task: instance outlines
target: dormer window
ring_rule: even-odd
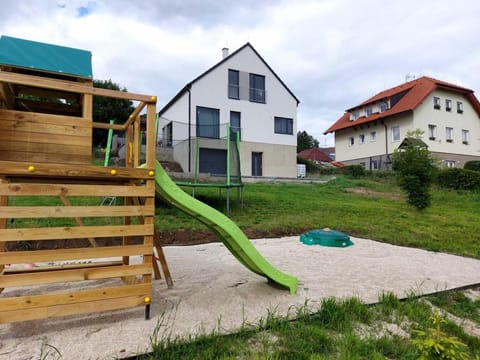
[[[384,102],[382,102],[379,107],[380,109],[380,113],[382,113],[388,110],[388,103]]]
[[[370,106],[366,108],[366,115],[367,117],[371,115],[372,115],[373,111],[372,107]]]
[[[435,109],[439,109],[441,108],[440,99],[439,97],[433,97],[434,110]]]
[[[360,116],[360,111],[358,110],[356,110],[352,112],[351,115],[350,119],[353,121],[358,119]]]

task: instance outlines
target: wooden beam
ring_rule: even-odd
[[[0,323],[7,323],[60,316],[114,310],[144,305],[144,298],[151,295],[151,283],[149,284],[138,284],[132,285],[81,291],[41,295],[17,297],[10,299],[0,299]]]
[[[63,270],[34,272],[21,274],[5,274],[0,277],[0,288],[19,287],[57,283],[62,282],[73,282],[89,280],[95,280],[113,278],[118,278],[126,276],[137,276],[151,273],[152,269],[148,264],[128,265],[130,266],[121,265],[105,267],[95,267],[93,263],[87,268],[83,268]]]
[[[130,196],[137,197],[154,196],[154,188],[149,182],[142,186],[122,185],[97,185],[93,187],[89,184],[85,185],[73,184],[41,184],[19,183],[8,183],[8,181],[0,181],[0,196],[59,196],[64,192],[69,196],[96,196],[100,197],[107,196]]]
[[[59,196],[62,202],[65,206],[71,207],[71,204],[69,200],[65,195],[65,192]],[[81,218],[77,215],[73,216],[74,219],[76,223],[80,226],[84,226],[84,224]],[[88,237],[87,239],[92,247],[96,247],[98,245],[93,237]]]
[[[153,224],[144,224],[140,225],[122,225],[71,227],[56,227],[34,228],[24,228],[0,229],[0,242],[15,241],[46,240],[70,239],[87,238],[91,236],[97,238],[117,236],[142,236],[153,235]]]
[[[89,259],[114,257],[129,256],[142,256],[151,255],[153,251],[151,245],[130,245],[128,246],[115,246],[91,248],[77,248],[50,250],[23,251],[5,252],[0,254],[0,264],[23,264],[28,263],[72,260]]]
[[[144,95],[126,92],[107,89],[98,88],[69,81],[63,80],[53,79],[37,76],[14,73],[4,71],[0,71],[0,82],[19,84],[33,86],[43,88],[59,90],[70,92],[95,95],[128,100],[140,101],[148,103],[156,103],[156,96]]]
[[[155,210],[154,206],[147,205],[137,206],[104,206],[97,205],[93,206],[73,206],[69,207],[55,206],[0,206],[0,219],[43,218],[61,218],[84,217],[112,217],[135,216],[152,216],[155,214]]]
[[[21,163],[5,161],[0,161],[0,175],[7,174],[10,176],[16,175],[21,176],[31,176],[33,175],[37,177],[41,176],[57,178],[60,177],[91,178],[90,180],[97,178],[123,179],[148,179],[153,177],[148,172],[153,169],[141,168],[118,168],[95,166],[86,164],[81,166],[77,165],[37,163]],[[29,165],[34,165],[34,170],[30,170]],[[0,131],[0,139],[2,136]],[[114,174],[111,173],[114,169]]]

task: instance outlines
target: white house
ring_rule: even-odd
[[[159,111],[159,143],[173,148],[174,160],[179,162],[185,172],[193,172],[197,165],[200,172],[226,174],[226,143],[227,129],[231,130],[231,138],[240,137],[240,160],[242,176],[296,177],[297,113],[298,99],[253,47],[248,43],[229,55],[227,49],[223,49],[223,59],[215,65],[183,87],[172,100]]]
[[[419,129],[424,132],[423,139],[429,150],[447,167],[462,167],[467,160],[480,160],[480,104],[472,90],[446,82],[427,77],[422,77],[393,88],[383,91],[362,103],[347,110],[324,134],[335,132],[335,142],[336,160],[348,165],[360,164],[369,169],[389,168],[391,154],[398,147],[409,131]]]

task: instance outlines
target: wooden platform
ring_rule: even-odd
[[[151,299],[152,274],[161,275],[153,257],[162,259],[163,253],[154,254],[154,245],[160,246],[155,238],[154,217],[155,182],[154,177],[155,147],[155,111],[156,97],[95,88],[88,82],[45,74],[0,68],[0,323],[118,309],[135,306],[145,306]],[[122,131],[129,145],[126,167],[105,167],[92,165],[92,133],[96,128]],[[100,96],[130,100],[138,104],[128,118],[114,125],[95,122],[92,118],[92,96]],[[69,283],[85,281],[93,285],[87,290],[69,292]],[[145,168],[139,168],[141,132],[146,141]],[[64,291],[51,293],[45,290],[49,284],[63,284]],[[119,278],[118,285],[104,287],[105,279]],[[101,205],[104,197],[114,197],[117,201],[109,206]],[[61,240],[64,246],[55,248],[46,244]],[[117,242],[111,246],[105,239],[117,238]],[[131,257],[142,259],[140,263],[131,264]],[[15,296],[9,297],[10,291],[1,291],[6,288],[15,290]],[[140,127],[140,115],[143,111],[145,125]],[[18,251],[7,251],[13,247]]]

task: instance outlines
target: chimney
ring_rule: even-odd
[[[222,50],[222,59],[224,59],[229,56],[229,48],[225,47]]]

